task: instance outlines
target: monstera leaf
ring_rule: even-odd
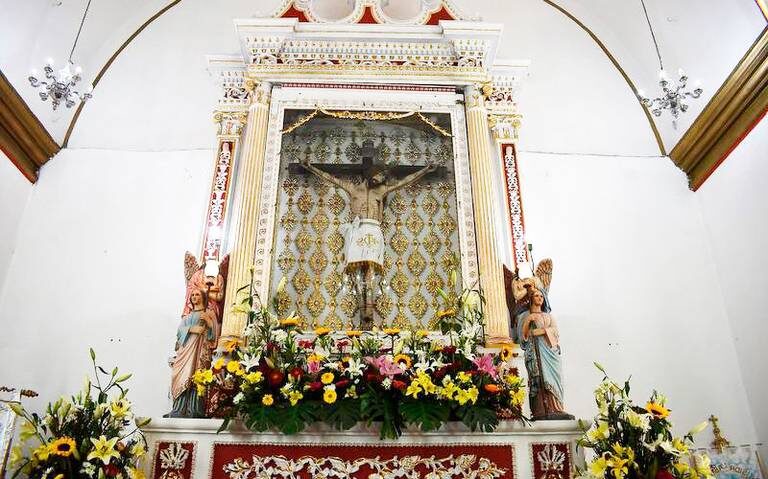
[[[323,419],[325,423],[339,430],[348,430],[357,424],[361,419],[361,404],[359,399],[345,398],[338,401],[331,405],[326,405]]]
[[[406,423],[418,426],[423,432],[433,431],[439,429],[443,423],[447,422],[449,418],[450,409],[447,405],[430,401],[406,400],[400,404],[400,411]]]
[[[276,409],[275,420],[274,426],[282,432],[289,435],[298,433],[304,430],[307,424],[314,422],[317,418],[314,412],[317,406],[308,401],[298,403],[294,406],[287,406]]]
[[[371,390],[361,396],[361,408],[363,415],[369,425],[373,422],[381,421],[380,436],[381,439],[396,439],[402,434],[403,420],[399,412],[396,400],[388,395]]]
[[[461,419],[463,423],[473,431],[479,430],[485,432],[492,432],[498,426],[499,420],[495,411],[489,407],[477,405],[466,405],[461,407],[457,410],[457,414]]]
[[[275,423],[275,416],[274,409],[257,404],[253,404],[248,408],[246,416],[244,419],[246,425],[249,429],[261,432],[266,431]]]

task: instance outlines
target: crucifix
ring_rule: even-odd
[[[374,277],[382,274],[385,243],[381,225],[386,199],[392,193],[416,182],[428,174],[439,170],[435,165],[419,166],[398,165],[394,166],[374,164],[375,148],[372,141],[366,140],[362,146],[362,164],[312,164],[308,161],[301,162],[300,168],[344,190],[350,198],[350,209],[354,220],[342,226],[341,231],[345,239],[345,272],[356,278],[360,302],[358,309],[360,313],[360,329],[368,330],[372,328],[375,308]],[[344,178],[351,175],[363,176],[359,182]],[[297,172],[299,165],[288,167],[293,172]]]

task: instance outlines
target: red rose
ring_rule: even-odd
[[[322,382],[318,381],[314,381],[314,382],[309,383],[309,389],[312,391],[318,391],[322,389],[324,387],[323,386]]]
[[[381,382],[382,378],[382,377],[375,372],[374,371],[370,371],[365,374],[365,378],[367,382],[375,383],[377,382]]]
[[[267,341],[265,348],[267,353],[268,353],[276,349],[277,348],[277,344],[271,341],[269,341],[268,343]]]
[[[438,369],[433,373],[434,379],[438,380],[442,380],[445,376],[447,374],[448,368],[447,366],[444,366]]]
[[[276,387],[282,384],[285,376],[281,371],[277,370],[271,370],[268,375],[268,380],[271,386]]]
[[[120,473],[120,469],[114,464],[110,463],[102,467],[106,476],[111,477],[115,477]]]
[[[298,343],[299,347],[301,347],[305,349],[308,349],[313,348],[314,344],[313,341],[305,340],[300,340]]]
[[[457,348],[454,346],[446,346],[442,349],[442,353],[448,355],[452,355],[456,352]]]
[[[297,366],[293,368],[290,372],[290,374],[294,379],[299,380],[303,376],[303,372],[302,368]]]
[[[664,469],[659,469],[655,477],[655,479],[675,479],[674,475],[669,472],[668,470]]]
[[[346,379],[343,379],[335,383],[335,385],[337,389],[341,389],[346,387],[349,385],[350,381]]]
[[[392,387],[398,390],[404,390],[407,388],[407,384],[403,381],[396,379],[392,381]]]

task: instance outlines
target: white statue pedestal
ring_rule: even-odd
[[[576,450],[576,441],[581,435],[577,421],[539,421],[528,427],[518,422],[504,422],[492,433],[471,432],[462,423],[449,423],[437,432],[426,433],[408,430],[398,440],[379,440],[377,428],[361,424],[349,431],[337,431],[318,423],[302,433],[290,436],[277,432],[253,433],[239,423],[233,423],[228,431],[216,434],[221,421],[212,419],[162,419],[154,419],[146,429],[151,459],[147,465],[148,478],[198,479],[209,478],[234,479],[272,477],[302,478],[307,477],[392,478],[433,477],[437,478],[492,477],[539,479],[546,473],[548,478],[574,478],[573,465],[583,466],[583,453]],[[234,463],[241,459],[239,469],[225,472],[224,466]],[[473,476],[472,471],[495,470],[494,474]],[[345,467],[348,473],[323,475],[318,472],[338,471]],[[436,471],[452,471],[447,475],[428,475]],[[279,474],[292,467],[295,473]]]

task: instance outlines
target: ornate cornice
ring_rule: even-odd
[[[670,157],[676,165],[686,173],[689,179],[690,186],[694,191],[700,187],[768,110],[768,27],[766,27],[726,80],[672,151]]]
[[[36,182],[39,168],[61,149],[42,124],[32,112],[4,75],[0,71],[0,148],[29,181]]]
[[[513,142],[518,139],[522,116],[519,113],[516,99],[516,95],[521,76],[526,74],[526,71],[516,70],[515,67],[499,66],[492,76],[491,80],[482,85],[482,91],[485,101],[485,105],[488,112],[488,122],[495,139],[502,142]]]
[[[464,85],[487,80],[489,71],[496,61],[495,55],[502,31],[501,25],[478,22],[452,21],[440,21],[438,25],[381,25],[358,24],[349,25],[301,23],[295,18],[249,19],[235,21],[243,58],[249,77],[258,80],[297,80],[311,77],[321,81],[325,78],[337,81],[390,80],[399,77],[420,84]]]
[[[370,24],[433,24],[442,19],[449,19],[458,20],[466,18],[450,0],[417,0],[419,5],[419,12],[411,18],[403,19],[398,19],[388,16],[382,6],[382,0],[352,0],[353,7],[351,12],[346,16],[340,19],[329,19],[316,12],[314,6],[315,0],[284,0],[281,5],[272,16],[276,18],[296,18],[303,22],[316,23],[351,24],[365,23]]]

